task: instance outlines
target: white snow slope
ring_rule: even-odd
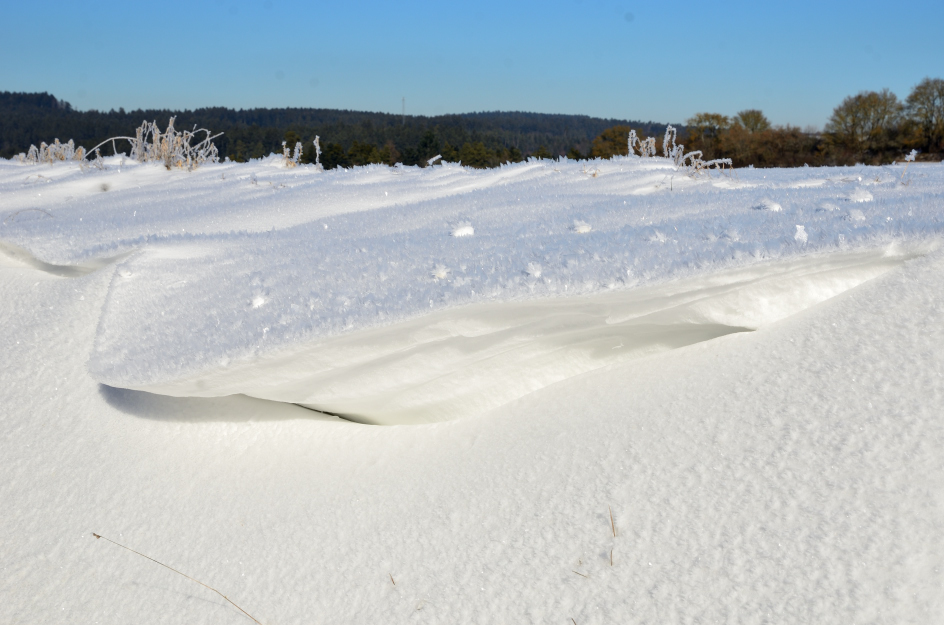
[[[0,623],[252,622],[216,594],[143,558],[91,537],[95,531],[213,585],[263,623],[868,623],[929,623],[944,620],[944,249],[944,166],[914,165],[902,181],[902,167],[736,171],[736,176],[690,179],[661,159],[627,159],[590,163],[538,161],[481,172],[453,166],[431,168],[283,169],[277,160],[209,166],[190,173],[110,159],[106,171],[0,162],[0,457],[3,534],[0,543]],[[375,427],[307,410],[296,403],[367,423],[415,424]]]

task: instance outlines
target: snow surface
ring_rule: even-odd
[[[283,169],[276,159],[183,172],[109,159],[104,172],[0,162],[0,377],[3,526],[0,622],[250,622],[218,596],[138,556],[89,537],[95,530],[217,587],[264,623],[489,622],[663,623],[668,622],[937,622],[944,618],[944,423],[944,251],[938,251],[944,212],[944,166],[914,164],[904,185],[900,167],[736,171],[736,176],[690,179],[661,159],[626,159],[592,163],[538,161],[480,172],[451,165],[431,168]],[[422,425],[376,428],[330,417],[287,401],[380,423],[453,420]]]

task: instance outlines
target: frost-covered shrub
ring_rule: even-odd
[[[663,150],[664,156],[672,160],[677,169],[686,168],[689,175],[697,175],[703,172],[708,172],[711,168],[722,169],[726,166],[733,167],[731,159],[727,158],[715,159],[707,161],[703,160],[701,151],[694,151],[684,154],[684,145],[675,143],[677,135],[676,129],[669,124],[664,137]]]
[[[299,160],[302,152],[302,143],[297,141],[294,147],[294,152],[290,154],[290,150],[286,141],[282,141],[283,151],[283,162],[288,167],[295,167],[299,164]]]
[[[628,154],[631,156],[635,154],[634,148],[638,148],[641,157],[652,157],[656,156],[656,146],[655,139],[651,137],[642,142],[637,136],[635,130],[630,130],[628,140]]]
[[[318,169],[322,168],[320,161],[320,156],[322,152],[320,145],[320,136],[316,135],[316,136],[313,142],[314,147],[316,156],[315,164]]]
[[[671,159],[675,164],[678,169],[684,157],[684,144],[676,144],[677,132],[673,126],[668,125],[664,136],[663,145],[663,153],[665,157]]]
[[[31,164],[46,163],[51,164],[56,161],[76,160],[80,161],[85,158],[85,150],[82,146],[75,148],[73,140],[70,139],[66,144],[61,144],[57,137],[52,145],[48,145],[43,141],[38,149],[35,145],[31,145],[29,151],[21,160]]]
[[[110,140],[124,139],[132,143],[131,157],[139,162],[163,162],[168,169],[172,167],[186,168],[191,170],[207,162],[219,162],[218,150],[211,140],[223,134],[212,135],[207,129],[196,129],[179,132],[174,128],[175,117],[171,117],[166,130],[162,133],[155,122],[145,122],[137,129],[135,138],[117,137]],[[199,133],[204,133],[204,139],[191,146],[193,140],[198,137]]]
[[[101,167],[100,147],[110,142],[114,151],[116,141],[128,141],[131,145],[131,158],[139,162],[162,162],[168,169],[175,167],[191,170],[207,162],[215,163],[219,161],[218,151],[212,140],[223,134],[212,135],[208,130],[196,128],[179,132],[174,128],[175,117],[171,117],[165,131],[161,132],[156,122],[144,122],[136,130],[135,137],[113,137],[99,144],[86,153],[82,148],[75,149],[75,159],[84,162],[87,155],[96,154],[96,160],[91,164]],[[201,132],[205,138],[192,145],[192,141],[198,138]],[[82,151],[82,157],[77,156]]]
[[[918,153],[917,149],[912,149],[910,153],[905,156],[905,160],[906,164],[900,179],[904,185],[905,184],[904,177],[911,162],[914,162]]]

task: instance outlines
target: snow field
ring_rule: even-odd
[[[317,177],[260,163],[198,170],[192,177],[127,167],[85,176],[65,168],[29,168],[0,162],[0,354],[2,554],[0,621],[58,623],[249,622],[216,596],[152,563],[89,537],[94,530],[214,585],[264,623],[491,622],[663,623],[668,622],[937,622],[944,616],[942,470],[944,383],[944,253],[940,252],[941,170],[919,166],[910,185],[892,184],[898,168],[739,171],[737,179],[671,180],[659,164],[613,161],[593,179],[576,164],[528,164],[492,172],[365,169]],[[540,328],[543,307],[581,318],[573,326],[583,333],[638,326],[643,321],[754,329],[653,351],[575,374],[494,407],[447,422],[377,428],[343,421],[284,403],[244,397],[172,397],[106,385],[232,383],[226,372],[284,381],[299,365],[276,369],[279,359],[317,358],[317,345],[329,345],[366,377],[381,358],[374,352],[398,340],[447,367],[462,360],[450,349],[483,328],[544,349],[562,339],[554,323]],[[301,305],[314,296],[325,302],[316,314]],[[470,236],[451,236],[464,220],[475,229]],[[867,188],[872,201],[849,200],[857,188]],[[765,196],[783,210],[753,209]],[[438,264],[450,270],[443,279],[431,275]],[[619,531],[612,537],[608,507]],[[577,218],[592,229],[575,232]]]

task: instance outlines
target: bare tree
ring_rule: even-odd
[[[731,120],[726,116],[716,113],[698,113],[686,121],[687,140],[686,144],[692,149],[702,151],[707,158],[715,158],[720,154],[719,149],[722,136],[731,126]]]
[[[935,152],[944,148],[944,80],[937,78],[924,78],[912,91],[906,101],[906,111],[910,121],[915,125],[921,136],[923,147],[926,151]]]
[[[750,109],[739,112],[734,118],[733,123],[742,127],[752,134],[770,129],[771,125],[769,121],[761,111],[756,109]]]
[[[876,154],[888,148],[890,140],[901,118],[903,108],[896,95],[886,88],[879,92],[864,92],[845,98],[841,104],[836,107],[825,129],[833,144],[852,151],[857,154],[871,153]]]

